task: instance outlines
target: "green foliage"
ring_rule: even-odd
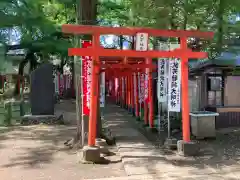
[[[29,49],[41,51],[44,54],[61,54],[66,55],[67,51],[67,48],[71,46],[69,39],[64,39],[61,35],[61,25],[67,22],[74,14],[74,10],[66,8],[63,4],[58,3],[57,1],[39,0],[38,1],[32,0],[1,0],[0,3],[2,8],[0,10],[1,17],[5,17],[1,21],[0,28],[13,28],[17,29],[20,33],[21,39],[21,44],[28,45]]]
[[[98,17],[101,25],[139,26],[166,29],[194,29],[206,31],[215,31],[215,37],[213,41],[204,41],[200,48],[210,52],[210,57],[213,58],[224,50],[233,51],[227,44],[237,37],[240,30],[240,22],[233,24],[229,22],[230,17],[236,15],[240,10],[240,0],[234,0],[231,1],[223,0],[139,0],[98,0]],[[66,49],[72,45],[72,38],[65,39],[60,36],[56,37],[56,32],[60,34],[60,26],[65,23],[75,23],[77,14],[76,6],[77,1],[73,0],[0,0],[0,17],[1,15],[0,29],[16,27],[21,30],[21,42],[31,44],[31,46],[40,48],[46,53],[61,53],[66,54]],[[85,10],[89,12],[94,11],[94,9],[88,9],[81,7],[81,11]],[[0,32],[0,37],[5,40],[4,33]],[[93,8],[92,5],[86,8]]]

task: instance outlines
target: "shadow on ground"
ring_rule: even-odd
[[[126,176],[118,153],[115,147],[111,147],[111,151],[116,152],[109,157],[110,164],[99,165],[97,164],[83,164],[79,163],[80,159],[76,150],[64,146],[64,142],[69,139],[70,139],[76,135],[76,125],[43,125],[39,125],[28,126],[0,127],[0,155],[1,159],[0,163],[1,175],[1,179],[12,180],[25,179],[23,180],[42,179],[49,179],[67,180],[65,179],[77,180],[87,178],[99,178],[119,176]],[[66,112],[64,109],[64,102],[62,102],[60,111],[68,115],[68,110],[71,109],[70,113],[74,113],[75,107],[75,103],[66,103]],[[67,119],[70,121],[76,121],[76,116],[72,119]],[[72,104],[70,109],[69,104]]]

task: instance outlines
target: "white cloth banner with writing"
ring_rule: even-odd
[[[168,111],[173,112],[180,112],[181,110],[181,60],[177,59],[173,59],[169,61],[169,65],[168,88]]]
[[[140,78],[139,83],[139,87],[140,85],[139,91],[140,89],[139,94],[139,102],[142,103],[144,102],[145,90],[145,73],[140,73],[140,75],[139,80]]]
[[[165,58],[158,58],[158,74],[157,89],[157,93],[158,101],[161,102],[166,102],[167,100],[167,71],[168,63],[169,59]],[[170,50],[169,49],[169,47],[168,43],[164,42],[159,42],[159,50],[166,51]]]
[[[85,58],[87,66],[87,81],[86,79],[87,84],[86,86],[87,90],[86,95],[86,99],[87,103],[86,103],[88,108],[90,108],[91,90],[92,73],[92,65],[93,61],[92,63],[92,58],[88,56],[85,57]]]
[[[59,92],[59,83],[58,85],[59,81],[57,73],[56,75],[55,73],[54,78],[55,92],[56,93],[58,94]]]
[[[102,72],[100,76],[101,77],[100,80],[101,78],[100,85],[100,107],[104,107],[105,105],[105,72]]]

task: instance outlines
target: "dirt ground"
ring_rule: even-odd
[[[76,125],[75,103],[71,101],[65,101],[56,105],[56,114],[63,114],[65,121],[72,125],[64,126],[65,125],[53,126],[42,125],[8,128],[0,128],[0,180],[81,180],[86,179],[112,177],[119,177],[123,179],[126,175],[118,153],[115,146],[110,149],[117,154],[108,158],[112,163],[103,165],[91,164],[80,164],[77,151],[68,149],[63,145],[65,141],[73,137],[76,132]],[[155,167],[154,171],[158,171],[162,174],[167,173],[164,179],[168,179],[167,177],[174,176],[174,179],[207,179],[212,180],[216,179],[229,180],[240,180],[240,129],[228,129],[217,132],[217,139],[211,140],[206,140],[200,141],[201,147],[201,153],[199,157],[186,158],[180,157],[173,153],[166,153],[164,158],[146,157],[146,161],[147,167]],[[167,171],[167,166],[156,166],[164,161],[168,165],[173,165],[172,172]],[[184,172],[193,176],[192,178],[183,178]],[[158,139],[148,139],[153,142],[158,142]],[[132,126],[137,129],[135,122]],[[199,178],[194,178],[196,176]]]
[[[76,129],[75,125],[67,126],[60,125],[58,126],[37,125],[35,126],[23,126],[11,128],[0,128],[0,179],[4,180],[79,180],[93,178],[115,177],[124,176],[126,175],[123,168],[120,158],[115,147],[110,149],[117,154],[108,158],[112,163],[104,165],[90,164],[83,164],[79,163],[78,153],[74,150],[71,150],[64,146],[64,142],[74,136]],[[64,118],[70,121],[75,121],[75,104],[70,102],[64,105],[62,104],[57,105],[57,113],[64,112]]]

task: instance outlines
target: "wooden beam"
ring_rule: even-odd
[[[62,32],[66,33],[77,34],[93,34],[98,33],[102,35],[106,34],[123,35],[128,35],[132,36],[137,34],[138,33],[147,33],[151,36],[170,37],[189,37],[208,38],[213,38],[214,34],[213,32],[190,31],[178,30],[164,30],[147,28],[143,28],[123,27],[110,27],[83,25],[64,24],[63,26],[62,24]]]
[[[207,53],[205,52],[194,52],[189,49],[186,50],[176,49],[172,51],[143,51],[143,52],[131,50],[121,50],[113,49],[115,50],[109,49],[102,49],[98,51],[98,49],[88,48],[69,48],[68,51],[68,55],[71,56],[90,56],[94,55],[110,57],[114,56],[127,57],[143,57],[148,58],[146,57],[153,58],[161,57],[164,58],[178,58],[183,56],[187,56],[189,58],[205,58],[207,57]]]

